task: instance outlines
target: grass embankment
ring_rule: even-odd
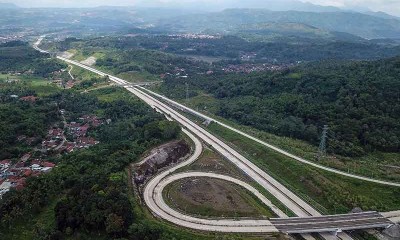
[[[182,168],[177,171],[178,172],[194,171],[199,172],[209,172],[223,175],[227,175],[241,180],[247,182],[252,180],[248,177],[234,165],[228,161],[224,159],[218,154],[208,147],[204,147],[204,149],[201,155],[198,160],[188,166]]]

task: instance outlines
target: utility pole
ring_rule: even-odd
[[[186,85],[186,101],[188,104],[189,100],[189,84],[188,83],[184,84]]]
[[[326,145],[328,136],[328,132],[329,128],[328,125],[324,125],[322,134],[320,144],[319,143],[318,159],[320,159],[325,156],[326,156]]]

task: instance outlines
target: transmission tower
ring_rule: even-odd
[[[329,128],[328,125],[324,125],[322,134],[320,144],[319,143],[318,159],[322,158],[322,157],[326,156],[326,145],[328,136],[328,132]]]
[[[186,85],[186,101],[188,104],[189,100],[189,84],[188,83],[184,84]]]

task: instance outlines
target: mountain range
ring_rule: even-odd
[[[14,9],[19,8],[18,6],[13,3],[4,3],[0,2],[0,9]]]
[[[206,11],[220,11],[229,8],[246,8],[267,9],[275,11],[287,11],[292,10],[312,12],[323,12],[342,11],[344,10],[336,7],[328,6],[322,6],[296,0],[245,0],[247,1],[239,0],[235,0],[205,1],[186,2],[175,0],[168,1],[160,0],[147,0],[141,1],[136,6],[143,7],[172,8],[177,8],[194,9]]]
[[[234,31],[243,25],[269,23],[297,23],[312,26],[323,30],[347,33],[368,39],[387,38],[400,38],[400,20],[395,18],[381,17],[355,12],[314,12],[292,11],[274,11],[263,9],[228,9],[223,11],[210,13],[194,14],[159,20],[156,26],[160,28],[192,32],[213,31],[219,31],[222,33],[229,31]]]
[[[256,0],[207,1],[208,5],[198,1],[190,3],[185,2],[156,0],[146,0],[134,7],[113,7],[107,6],[94,8],[74,9],[19,8],[13,3],[0,3],[0,11],[3,10],[0,17],[0,23],[4,26],[23,26],[62,27],[71,26],[75,27],[104,28],[116,30],[124,28],[155,29],[159,32],[175,32],[235,34],[244,34],[249,33],[264,37],[276,36],[281,37],[293,36],[308,38],[328,38],[336,40],[353,40],[358,41],[359,37],[367,39],[400,39],[400,18],[381,12],[374,12],[368,11],[362,12],[349,11],[333,7],[320,6],[295,0],[268,0],[264,1]],[[223,9],[228,6],[234,7],[231,9]]]

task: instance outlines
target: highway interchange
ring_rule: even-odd
[[[170,119],[178,122],[183,126],[183,130],[194,142],[194,151],[192,156],[182,163],[173,167],[151,179],[147,184],[144,191],[144,198],[147,205],[156,216],[173,223],[185,227],[200,230],[222,232],[272,232],[301,233],[305,239],[314,239],[308,232],[319,232],[324,239],[338,239],[332,232],[336,232],[341,239],[353,239],[341,230],[360,229],[374,227],[387,227],[393,223],[380,214],[373,212],[362,215],[352,214],[344,216],[328,216],[329,223],[327,226],[327,216],[323,216],[310,205],[236,151],[228,145],[174,109],[171,105],[199,115],[198,113],[162,96],[158,95],[128,82],[72,60],[61,57],[57,58],[70,64],[78,66],[103,76],[109,76],[110,80],[123,87],[154,108],[163,113]],[[218,178],[238,184],[246,188],[255,195],[282,219],[264,220],[234,220],[224,219],[220,220],[195,218],[176,211],[169,207],[164,201],[162,195],[162,189],[173,181],[188,177],[203,177]],[[298,217],[297,222],[290,224],[280,221],[293,221],[254,188],[247,184],[227,176],[207,173],[184,173],[172,175],[174,171],[195,161],[200,155],[202,151],[202,144],[199,139],[208,145],[235,165],[262,187],[272,194]],[[267,146],[292,158],[307,164],[314,164],[266,143],[261,143]],[[204,118],[216,122],[257,142],[263,142],[238,130],[203,115]],[[400,184],[387,182],[351,175],[358,179],[389,185],[400,186]],[[325,170],[348,176],[342,172],[330,168]],[[38,47],[42,38],[34,44],[35,49],[45,52]],[[392,219],[397,218],[400,214],[392,213]],[[293,226],[288,229],[281,226]],[[318,164],[318,168],[326,168]],[[307,224],[311,219],[313,224]]]

